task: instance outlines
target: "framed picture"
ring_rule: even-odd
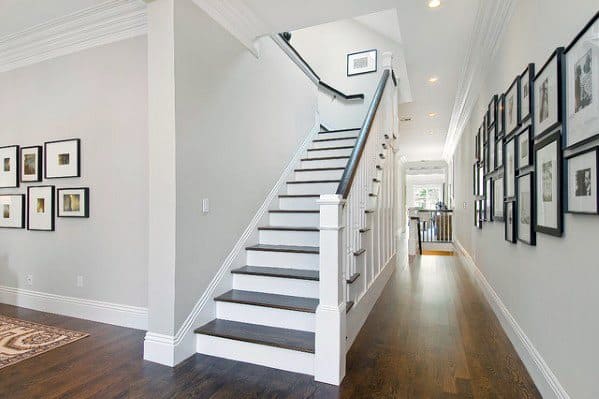
[[[489,168],[491,172],[495,170],[496,168],[496,163],[495,159],[496,153],[495,143],[496,145],[495,139],[491,139],[488,145],[489,149],[488,153],[489,159]]]
[[[498,97],[497,104],[497,122],[496,135],[498,138],[505,136],[505,95],[503,94]]]
[[[565,144],[568,148],[585,143],[599,137],[599,48],[596,43],[599,36],[599,11],[566,49],[566,72],[567,81],[566,85],[567,121]]]
[[[482,129],[484,141],[483,143],[485,146],[488,142],[489,138],[489,132],[490,130],[487,125],[487,118],[488,120],[486,113],[483,119]]]
[[[492,222],[494,214],[493,209],[494,204],[493,203],[494,198],[493,193],[493,179],[489,177],[486,181],[485,198],[485,211],[486,209],[485,218],[486,221]]]
[[[30,147],[22,147],[20,159],[21,165],[21,182],[27,183],[32,182],[42,182],[42,146],[32,146]]]
[[[517,150],[518,156],[517,169],[520,170],[528,166],[532,165],[532,153],[533,145],[532,134],[532,130],[530,126],[528,126],[518,134],[517,139]]]
[[[375,49],[352,53],[347,55],[347,76],[353,76],[368,73],[377,72],[377,50]]]
[[[479,127],[479,130],[475,138],[475,158],[477,161],[481,161],[481,157],[480,148],[481,132]]]
[[[57,216],[60,217],[85,218],[89,218],[89,188],[63,188],[57,190],[58,201]]]
[[[503,166],[503,138],[499,138],[496,142],[495,146],[496,148],[496,152],[495,161],[496,165],[495,169],[497,169]]]
[[[69,140],[64,140],[48,142],[44,143],[45,175],[46,179],[60,178],[81,177],[80,164],[81,166],[80,149],[80,139],[71,139]]]
[[[15,145],[0,147],[0,188],[15,188],[19,187],[19,146]]]
[[[516,170],[516,158],[515,139],[513,135],[506,143],[505,146],[505,195],[507,199],[516,197],[516,186],[515,182]]]
[[[570,213],[589,214],[599,214],[599,197],[596,192],[599,187],[599,175],[597,174],[599,169],[599,148],[593,148],[567,158],[566,162],[567,178],[567,199],[566,212]]]
[[[25,226],[25,195],[19,194],[14,195],[0,195],[0,228],[6,228],[23,229]]]
[[[516,212],[515,205],[515,201],[506,201],[504,205],[505,222],[504,231],[505,240],[511,243],[517,243],[517,226],[515,222]]]
[[[520,76],[520,95],[519,99],[520,109],[520,123],[522,124],[528,121],[531,117],[534,106],[534,98],[532,86],[532,83],[534,79],[534,74],[535,64],[531,63]]]
[[[28,189],[28,207],[27,205],[28,222],[27,229],[29,230],[42,231],[54,231],[54,217],[55,195],[54,186],[30,186]]]
[[[489,154],[490,152],[488,144],[487,143],[484,147],[484,154],[485,152],[484,161],[484,171],[485,175],[489,173],[490,171],[490,159]]]
[[[497,111],[497,104],[498,96],[494,95],[491,100],[488,106],[487,115],[487,126],[490,127],[494,126],[496,121]],[[492,137],[489,138],[492,139]]]
[[[520,95],[520,81],[518,76],[513,82],[508,89],[505,94],[505,134],[509,135],[515,131],[520,125],[520,105],[519,101]]]
[[[474,163],[473,166],[473,196],[477,196],[478,194],[478,167],[477,163]]]
[[[480,160],[481,161],[483,161],[485,156],[484,151],[484,145],[486,142],[485,136],[486,132],[484,125],[484,120],[483,123],[479,130],[480,130],[479,150]]]
[[[562,186],[561,182],[562,166],[561,131],[557,130],[535,145],[535,166],[536,188],[535,198],[536,200],[536,231],[555,236],[561,236],[563,232],[562,193]]]
[[[534,227],[534,184],[533,173],[529,172],[518,177],[518,187],[517,204],[518,208],[517,215],[517,232],[519,241],[532,245],[536,245],[536,233]]]
[[[536,105],[534,111],[535,138],[539,137],[556,129],[563,121],[563,113],[565,109],[564,98],[564,64],[563,60],[564,56],[564,49],[561,47],[555,50],[549,59],[537,74],[534,80],[534,97],[536,100]]]
[[[476,201],[477,205],[477,213],[475,226],[479,229],[483,229],[484,209],[484,201],[482,200],[478,200]]]
[[[493,180],[493,196],[494,200],[493,209],[493,217],[495,221],[504,221],[504,208],[503,204],[504,200],[504,185],[503,176],[499,176]]]
[[[478,176],[478,190],[479,196],[484,196],[485,194],[484,175],[485,177],[483,165],[479,165]]]

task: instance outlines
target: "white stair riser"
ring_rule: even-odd
[[[347,138],[342,140],[322,141],[314,141],[311,146],[311,148],[323,148],[337,146],[354,146],[356,141],[356,139],[352,138]],[[327,139],[331,139],[333,138],[327,137]],[[320,137],[317,139],[321,139]]]
[[[250,343],[218,337],[214,337],[201,334],[196,334],[196,352],[203,354],[238,361],[245,362],[292,372],[314,375],[314,354],[273,347],[264,345]]]
[[[302,194],[332,194],[336,192],[339,185],[339,182],[333,182],[331,183],[313,183],[291,184],[287,184],[287,194],[293,195]]]
[[[280,197],[279,200],[279,209],[284,210],[318,210],[319,206],[317,203],[318,198],[314,197]]]
[[[346,148],[348,149],[335,149],[325,150],[311,151],[307,151],[308,158],[330,157],[339,156],[348,156],[352,153],[352,149],[350,148]]]
[[[337,170],[319,170],[311,171],[313,170],[301,171],[297,171],[294,173],[295,181],[318,180],[340,180],[344,171],[344,170],[341,169]]]
[[[233,288],[237,290],[250,291],[284,295],[314,298],[319,298],[319,281],[298,279],[240,274],[233,274]]]
[[[338,138],[355,137],[359,135],[359,129],[354,130],[338,132],[317,134],[316,139],[329,139]]]
[[[259,235],[259,243],[262,244],[283,245],[306,246],[319,246],[319,231],[297,231],[275,230],[260,230]]]
[[[306,169],[307,168],[316,168],[339,167],[346,167],[348,162],[348,158],[342,158],[338,159],[314,160],[302,160],[300,163],[300,168]]]
[[[289,252],[261,251],[247,250],[247,264],[251,266],[279,267],[286,268],[292,268],[316,270],[319,270],[319,258],[318,254],[299,253]]]
[[[315,328],[315,314],[268,307],[225,302],[217,302],[216,315],[217,319],[281,328],[284,328],[303,331],[314,332]]]
[[[269,223],[271,226],[292,227],[319,227],[320,219],[320,213],[270,213],[269,218]]]

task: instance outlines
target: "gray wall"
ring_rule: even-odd
[[[89,220],[57,219],[55,232],[40,232],[0,229],[0,285],[29,289],[49,293],[137,306],[146,306],[147,273],[148,177],[146,38],[139,37],[91,49],[0,74],[0,145],[43,145],[44,141],[71,138],[82,138],[82,178],[58,179],[24,185],[19,189],[2,189],[2,193],[25,193],[28,185],[52,184],[58,187],[91,187],[91,216]],[[76,275],[84,276],[84,288],[76,288]],[[33,274],[33,286],[24,285],[26,274]]]
[[[471,120],[464,133],[455,155],[456,223],[455,229],[456,237],[471,255],[480,269],[572,398],[599,398],[596,363],[599,352],[596,341],[599,334],[599,320],[596,316],[596,306],[599,302],[599,291],[596,287],[599,276],[599,263],[594,252],[599,231],[599,221],[596,217],[565,215],[565,237],[559,238],[538,234],[536,248],[520,243],[513,245],[503,240],[503,223],[486,223],[482,232],[473,228],[472,166],[474,159],[474,137],[492,94],[504,92],[517,74],[523,71],[528,62],[535,62],[540,69],[555,47],[567,44],[595,13],[598,5],[597,0],[580,0],[568,2],[561,0],[529,0],[516,2],[516,7],[490,71]]]
[[[259,43],[261,54],[258,60],[233,37],[189,0],[176,0],[175,5],[175,41],[177,216],[175,330],[183,323],[281,174],[290,159],[313,126],[316,109],[316,90],[313,84],[270,38],[261,39]],[[210,199],[210,213],[202,214],[202,198]]]

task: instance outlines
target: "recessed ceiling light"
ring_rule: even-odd
[[[432,112],[428,114],[429,117],[433,117],[437,116],[437,113],[433,112]]]
[[[430,0],[428,3],[428,7],[431,8],[436,8],[440,6],[441,2],[440,0]]]
[[[428,79],[429,83],[435,83],[440,79],[437,76],[433,76]]]

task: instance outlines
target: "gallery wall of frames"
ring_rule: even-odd
[[[72,188],[58,188],[54,185],[43,183],[47,180],[51,182],[55,179],[74,178],[81,178],[81,139],[69,139],[45,142],[43,146],[29,146],[9,145],[0,147],[0,228],[25,229],[32,231],[55,231],[55,217],[62,218],[89,218],[90,191],[88,187]],[[22,185],[28,185],[26,194],[9,193],[18,188]]]
[[[511,243],[521,242],[530,245],[536,245],[536,233],[563,236],[563,213],[594,215],[599,214],[599,88],[599,11],[568,46],[555,49],[541,68],[531,63],[510,83],[505,93],[492,96],[475,137],[475,161],[473,165],[474,225],[481,230],[487,222],[504,222],[504,239]]]

